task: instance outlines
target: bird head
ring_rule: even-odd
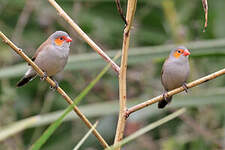
[[[53,45],[57,46],[59,48],[69,48],[70,44],[71,41],[72,43],[72,40],[66,32],[62,31],[57,31],[50,36],[50,40],[51,40]]]
[[[190,55],[190,51],[185,47],[183,46],[181,46],[177,48],[172,50],[170,54],[170,58],[174,58],[176,60],[188,60],[188,56]]]

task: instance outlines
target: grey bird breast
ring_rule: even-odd
[[[69,53],[69,48],[67,49],[62,49],[54,47],[51,45],[49,46],[48,46],[38,54],[37,58],[35,59],[35,63],[44,71],[49,75],[47,76],[52,76],[63,70],[63,69],[67,62]]]
[[[179,87],[182,86],[187,79],[189,74],[189,65],[188,60],[184,62],[186,63],[177,62],[173,61],[168,61],[164,63],[162,77],[162,83],[166,91],[168,91]]]

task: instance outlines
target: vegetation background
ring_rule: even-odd
[[[160,80],[161,65],[171,49],[171,44],[182,44],[187,46],[191,51],[190,63],[191,67],[190,81],[194,80],[223,68],[225,63],[225,37],[224,0],[208,1],[209,7],[208,28],[203,33],[204,15],[201,0],[139,0],[137,6],[131,37],[129,53],[127,78],[128,96],[128,102],[130,106],[158,95],[162,93],[163,89]],[[131,115],[128,120],[126,128],[126,136],[150,123],[159,119],[182,106],[187,107],[188,111],[183,115],[138,138],[123,148],[127,150],[139,149],[144,150],[175,150],[212,150],[217,149],[219,144],[225,147],[225,78],[223,76],[189,90],[187,95],[182,93],[175,96],[173,101],[166,109],[158,110],[155,104]],[[76,97],[101,70],[106,63],[74,32],[68,24],[57,15],[56,11],[47,1],[23,0],[0,0],[0,29],[18,46],[23,49],[26,54],[32,56],[39,45],[52,33],[57,30],[65,30],[70,34],[73,40],[71,47],[71,55],[65,71],[57,77],[60,81],[60,85],[72,98]],[[27,68],[26,63],[5,44],[1,41],[0,50],[0,129],[20,120],[40,114],[47,118],[37,124],[0,142],[0,150],[21,150],[26,149],[40,137],[42,133],[54,119],[58,117],[58,112],[65,109],[68,105],[59,94],[50,90],[48,83],[42,82],[37,78],[23,88],[16,88],[15,85]],[[121,49],[124,24],[117,11],[114,0],[57,0],[59,4],[104,51],[112,57]],[[91,121],[100,120],[98,129],[109,144],[113,144],[116,126],[118,110],[118,80],[116,75],[111,69],[95,86],[92,90],[79,105],[81,109]],[[73,112],[44,145],[43,150],[72,149],[88,130]],[[89,150],[103,149],[94,136],[90,136],[80,149]],[[124,11],[126,7],[126,0],[121,0]]]

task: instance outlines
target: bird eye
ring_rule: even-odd
[[[181,53],[181,51],[179,50],[176,52]]]
[[[61,38],[60,36],[60,40],[63,40],[62,36]]]

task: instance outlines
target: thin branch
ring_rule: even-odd
[[[39,75],[42,77],[44,76],[44,72],[27,56],[24,52],[13,43],[0,31],[0,36],[5,43],[7,44],[29,64],[30,64],[37,73]],[[74,106],[73,108],[75,112],[87,126],[87,127],[91,129],[93,126],[90,122],[85,116],[79,109],[77,106]],[[73,104],[73,102],[71,98],[59,87],[58,86],[57,91],[58,93],[62,95],[62,96],[69,104]],[[109,146],[108,145],[95,128],[93,131],[93,133],[97,138],[99,141],[105,148]],[[56,86],[54,81],[51,78],[47,77],[46,80],[52,87],[54,87]]]
[[[118,74],[120,70],[120,68],[106,53],[96,44],[89,38],[87,34],[85,34],[82,30],[66,13],[56,2],[55,0],[48,0],[51,5],[58,11],[59,16],[61,16],[67,23],[71,25],[74,30],[81,36],[83,40],[87,42],[90,46],[94,50],[107,62],[111,64],[112,67]]]
[[[208,5],[207,0],[202,0],[202,4],[204,9],[205,17],[205,22],[203,31],[204,33],[207,27],[208,19]]]
[[[186,87],[191,88],[203,83],[216,78],[217,77],[221,76],[225,74],[225,68],[223,69],[222,69],[218,71],[206,76],[191,82],[186,85],[188,86]],[[163,100],[163,95],[158,95],[160,96],[155,97],[140,104],[134,106],[128,109],[126,115],[127,113],[127,117],[128,116],[132,113],[144,108],[148,106],[158,102],[162,100]],[[179,93],[185,90],[184,89],[183,87],[182,87],[178,87],[180,88],[177,88],[168,92],[168,96],[171,96]]]
[[[121,17],[125,24],[126,26],[127,24],[127,22],[125,16],[124,17],[123,11],[121,5],[120,0],[116,0],[115,2],[116,2],[117,9]]]
[[[121,67],[119,77],[119,91],[120,105],[119,118],[118,120],[116,133],[115,137],[114,144],[118,143],[123,137],[125,125],[126,117],[126,108],[127,110],[126,103],[126,74],[127,68],[128,52],[130,36],[130,32],[131,26],[134,16],[135,13],[137,0],[129,0],[127,6],[127,14],[126,19],[128,23],[124,30],[123,37],[122,57],[121,60]],[[117,150],[120,150],[120,147],[118,147]]]

